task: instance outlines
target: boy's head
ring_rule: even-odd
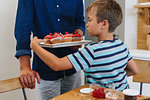
[[[111,33],[114,32],[117,27],[121,24],[123,17],[122,10],[120,6],[116,1],[112,0],[97,0],[95,1],[90,5],[89,6],[86,10],[88,14],[88,17],[87,30],[89,34],[89,35],[93,36],[97,36],[98,34],[103,32],[107,32]]]

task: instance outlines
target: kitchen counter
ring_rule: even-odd
[[[135,49],[131,49],[129,50],[133,58],[133,59],[140,60],[150,61],[150,51],[146,50],[141,50]]]

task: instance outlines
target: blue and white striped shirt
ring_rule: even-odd
[[[76,71],[84,70],[88,82],[91,83],[95,81],[104,81],[104,80],[109,83],[115,83],[115,87],[117,90],[121,90],[121,91],[129,87],[127,80],[127,75],[125,71],[123,70],[126,68],[127,64],[128,61],[132,59],[132,58],[128,49],[126,45],[119,39],[116,39],[112,40],[105,40],[98,43],[93,43],[89,44],[77,52],[73,54],[68,55],[68,59],[69,59]]]

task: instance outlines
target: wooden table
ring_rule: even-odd
[[[101,99],[97,99],[93,97],[89,94],[84,94],[80,93],[80,89],[85,88],[89,88],[89,85],[84,85],[80,87],[68,92],[56,97],[52,99],[49,100],[99,100]],[[138,97],[137,100],[142,100],[148,98],[150,98],[150,97],[140,96],[142,97]],[[121,92],[120,94],[122,95],[120,95],[118,100],[124,100],[124,96]]]

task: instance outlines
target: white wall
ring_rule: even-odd
[[[125,38],[124,36],[125,40],[124,38],[126,44],[127,44],[130,49],[136,49],[137,45],[137,9],[132,6],[136,5],[138,0],[125,0]],[[132,81],[133,77],[129,77],[128,80],[131,87],[131,88],[135,89],[139,91],[139,87],[140,87],[139,83],[136,83]],[[150,84],[144,84],[143,91],[143,95],[148,96],[150,96]]]
[[[18,60],[14,57],[15,53],[16,42],[14,36],[14,28],[16,12],[17,8],[17,4],[18,0],[0,0],[0,80],[3,80],[16,77],[19,76],[19,65]],[[9,99],[16,100],[24,100],[23,97],[21,89],[19,90],[17,90],[10,92],[0,94],[0,100],[11,100]],[[29,100],[38,100],[37,90],[25,90],[27,91],[27,95]]]
[[[137,9],[132,6],[136,5],[138,0],[125,0],[125,36],[124,34],[125,38],[124,36],[125,40],[125,43],[129,45],[127,46],[131,49],[135,49],[137,46]]]

